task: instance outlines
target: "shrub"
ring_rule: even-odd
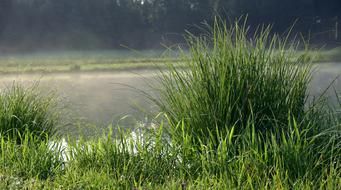
[[[42,139],[46,139],[48,135],[51,136],[55,133],[60,120],[59,119],[60,113],[57,108],[57,102],[55,97],[53,93],[43,94],[38,92],[37,85],[35,85],[26,88],[18,84],[13,84],[13,86],[8,88],[4,90],[0,93],[0,134],[6,138],[15,139],[21,139],[19,137],[23,138],[26,133],[27,132],[33,135]]]

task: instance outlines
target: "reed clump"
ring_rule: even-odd
[[[16,139],[20,143],[20,139],[24,139],[24,135],[28,133],[37,137],[44,139],[55,134],[60,123],[60,112],[57,99],[53,93],[40,93],[36,84],[29,87],[24,87],[19,84],[13,84],[12,86],[5,89],[0,92],[0,134],[6,138],[11,139]]]
[[[188,35],[187,40],[190,54],[184,54],[182,59],[186,69],[178,68],[170,65],[168,71],[161,71],[160,79],[162,87],[158,90],[160,94],[160,98],[153,99],[162,111],[167,114],[173,126],[184,119],[186,132],[201,138],[215,136],[219,132],[234,128],[235,131],[243,131],[250,122],[255,126],[255,130],[262,132],[280,130],[287,128],[289,121],[288,117],[293,117],[300,123],[304,120],[306,113],[307,88],[311,77],[310,59],[308,53],[296,54],[299,43],[289,42],[289,34],[284,37],[271,33],[271,26],[261,27],[251,36],[245,23],[236,22],[232,27],[221,21],[216,21],[212,28],[208,26],[208,32],[204,35],[198,36]]]

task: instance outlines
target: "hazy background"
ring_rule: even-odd
[[[296,20],[295,32],[300,32],[314,44],[332,47],[340,45],[341,37],[340,29],[341,9],[341,0],[335,0],[0,0],[0,52],[4,53],[11,52],[19,52],[39,50],[59,50],[71,49],[75,50],[96,49],[106,49],[121,48],[125,46],[136,49],[159,49],[163,44],[168,45],[184,42],[182,35],[186,29],[194,33],[198,33],[197,25],[204,21],[210,22],[215,15],[219,15],[225,19],[234,19],[247,14],[249,23],[253,26],[263,23],[273,24],[274,32],[285,32]]]

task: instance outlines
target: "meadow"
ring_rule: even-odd
[[[329,88],[333,90],[334,104],[328,104],[328,99],[323,93],[312,98],[308,91],[314,70],[313,62],[331,52],[319,52],[298,49],[296,42],[288,42],[287,38],[272,34],[270,26],[263,28],[250,40],[245,26],[238,23],[231,27],[217,21],[209,30],[209,35],[187,37],[189,51],[180,51],[177,58],[182,65],[174,64],[174,57],[158,57],[138,58],[136,63],[130,58],[122,58],[118,64],[125,69],[131,69],[130,64],[142,64],[144,58],[158,73],[157,77],[158,85],[151,86],[156,94],[140,91],[158,108],[150,122],[136,122],[134,128],[126,128],[120,125],[111,125],[100,137],[90,138],[84,135],[70,136],[63,134],[66,124],[61,118],[64,109],[53,92],[43,92],[35,86],[29,87],[14,83],[12,87],[4,88],[0,94],[0,189],[7,189],[341,189],[341,104],[340,91],[332,83]],[[40,63],[26,57],[12,59],[8,57],[1,60],[4,73],[16,72],[7,69],[21,67],[25,68],[19,72],[46,72],[41,66],[51,68],[48,72],[84,71],[91,66],[90,72],[98,69],[95,64],[109,66],[101,69],[106,70],[116,64],[106,60],[117,59],[106,55],[101,62],[99,57],[73,54],[73,58],[48,58]],[[156,61],[163,66],[154,65]],[[20,61],[28,65],[23,66]]]
[[[77,51],[45,51],[22,53],[6,53],[0,54],[0,74],[7,74],[30,73],[66,73],[89,72],[97,72],[101,71],[108,72],[116,72],[136,70],[157,70],[161,68],[166,68],[168,63],[172,62],[174,64],[182,65],[181,52],[176,49],[154,50],[142,50],[125,49],[121,50],[99,50]],[[334,49],[309,50],[315,60],[312,61],[316,63],[327,62],[341,62],[341,48],[332,48]],[[297,51],[298,56],[303,51]]]
[[[8,53],[0,56],[0,69],[2,74],[21,73],[41,73],[76,72],[99,71],[121,71],[145,69],[156,69],[165,65],[165,63],[172,61],[176,61],[177,57],[177,53],[174,52],[170,53],[166,53],[166,51],[158,50],[144,50],[146,51],[125,49],[126,50],[104,50],[72,51],[65,51],[35,52],[17,54],[19,53]]]

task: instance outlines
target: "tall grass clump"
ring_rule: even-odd
[[[37,84],[30,87],[24,87],[19,84],[14,83],[11,87],[5,89],[0,92],[0,133],[4,138],[20,140],[20,139],[24,139],[24,135],[28,133],[37,137],[43,140],[47,138],[47,136],[52,136],[56,132],[60,119],[60,113],[57,107],[57,100],[53,93],[41,93],[37,88]]]
[[[189,48],[189,55],[183,55],[184,69],[180,69],[172,65],[168,71],[161,71],[160,80],[162,86],[159,90],[160,98],[153,99],[163,112],[167,114],[173,126],[184,118],[187,133],[200,137],[217,136],[218,131],[222,132],[232,128],[236,131],[242,131],[251,120],[257,131],[279,130],[288,126],[288,116],[293,117],[301,122],[305,116],[305,107],[307,96],[307,88],[311,77],[310,73],[309,56],[305,52],[299,56],[295,53],[299,43],[290,43],[288,34],[284,37],[272,33],[270,26],[259,27],[252,35],[245,23],[241,24],[237,22],[231,26],[217,20],[212,27],[208,26],[207,34],[199,36],[187,35],[187,41]]]

